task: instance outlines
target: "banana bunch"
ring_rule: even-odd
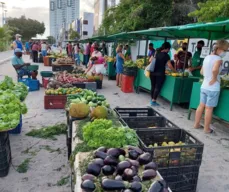
[[[139,69],[144,69],[145,67],[144,58],[142,59],[138,59],[136,60],[136,64]]]

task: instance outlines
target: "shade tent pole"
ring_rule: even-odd
[[[149,42],[148,38],[146,41],[145,52],[144,65],[146,66],[147,53],[148,47],[148,40]]]
[[[140,39],[138,42],[138,57],[140,53]]]

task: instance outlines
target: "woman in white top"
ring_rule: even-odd
[[[45,56],[47,56],[47,46],[46,42],[43,42],[41,45],[41,50],[43,58]]]
[[[213,53],[212,54],[207,56],[204,60],[202,68],[200,73],[204,76],[204,80],[202,86],[201,85],[200,103],[196,113],[194,128],[199,128],[200,126],[200,122],[204,111],[205,109],[204,130],[205,133],[213,133],[213,131],[210,127],[210,124],[212,119],[213,109],[217,106],[220,93],[220,74],[222,70],[222,62],[223,64],[222,58],[226,55],[226,51],[227,51],[229,47],[229,43],[225,40],[218,40],[215,45],[213,49]]]

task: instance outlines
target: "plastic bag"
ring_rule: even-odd
[[[144,72],[145,75],[148,79],[150,76],[150,71],[147,70],[147,67]]]
[[[155,68],[156,60],[157,59],[153,57],[153,58],[151,62],[147,67],[148,69],[147,70],[151,72],[154,72]]]

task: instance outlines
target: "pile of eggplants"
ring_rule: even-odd
[[[99,187],[99,191],[104,191],[127,192],[169,192],[168,187],[164,180],[153,181],[157,175],[157,166],[152,160],[152,156],[150,153],[144,152],[138,147],[128,146],[125,150],[120,148],[113,148],[107,149],[103,147],[98,148],[94,153],[94,157],[93,161],[89,163],[86,172],[82,177],[81,189],[85,192],[95,192]],[[148,183],[152,184],[147,187],[142,183]]]

